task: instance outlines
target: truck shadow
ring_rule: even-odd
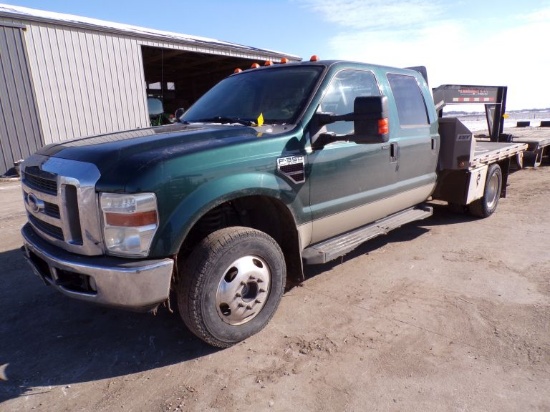
[[[429,203],[429,205],[433,207],[433,215],[429,218],[418,222],[412,223],[420,226],[427,227],[443,225],[448,225],[459,224],[467,222],[473,222],[481,219],[473,216],[468,213],[469,212],[459,213],[451,211],[446,204],[438,203]]]
[[[0,326],[0,365],[10,363],[6,370],[8,381],[0,381],[0,402],[23,395],[35,394],[34,388],[45,388],[56,385],[66,385],[134,374],[202,357],[217,351],[196,338],[186,329],[177,312],[177,307],[172,314],[165,308],[160,308],[156,315],[128,312],[100,307],[72,300],[45,286],[31,271],[18,249],[0,253],[0,265],[3,269],[0,279],[0,311],[2,319]]]

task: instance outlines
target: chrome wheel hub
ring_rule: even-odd
[[[499,178],[497,174],[493,174],[490,179],[487,183],[487,208],[492,209],[497,201],[499,195],[498,190],[499,182]]]
[[[260,313],[266,302],[269,294],[271,281],[271,273],[268,266],[264,260],[256,256],[244,256],[233,262],[225,271],[218,285],[216,296],[216,306],[218,314],[223,321],[231,325],[241,325],[251,320]]]

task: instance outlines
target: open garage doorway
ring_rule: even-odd
[[[164,113],[173,114],[179,108],[187,109],[192,104],[202,95],[218,82],[232,74],[237,67],[248,68],[255,60],[237,57],[193,52],[173,49],[142,46],[142,52],[147,96],[157,98],[162,101]]]

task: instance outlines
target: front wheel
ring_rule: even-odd
[[[498,164],[493,164],[489,166],[486,179],[483,197],[473,202],[469,206],[469,212],[473,215],[477,217],[485,218],[493,214],[497,207],[502,188],[502,170]]]
[[[180,279],[177,290],[178,306],[179,312],[187,327],[197,336],[210,345],[223,348],[228,347],[247,338],[263,329],[276,311],[284,290],[286,278],[286,269],[284,256],[277,242],[265,233],[254,229],[242,227],[230,227],[212,233],[199,243],[180,270]]]

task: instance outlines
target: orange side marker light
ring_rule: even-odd
[[[390,133],[389,132],[389,122],[388,118],[378,119],[378,134],[382,135]]]

